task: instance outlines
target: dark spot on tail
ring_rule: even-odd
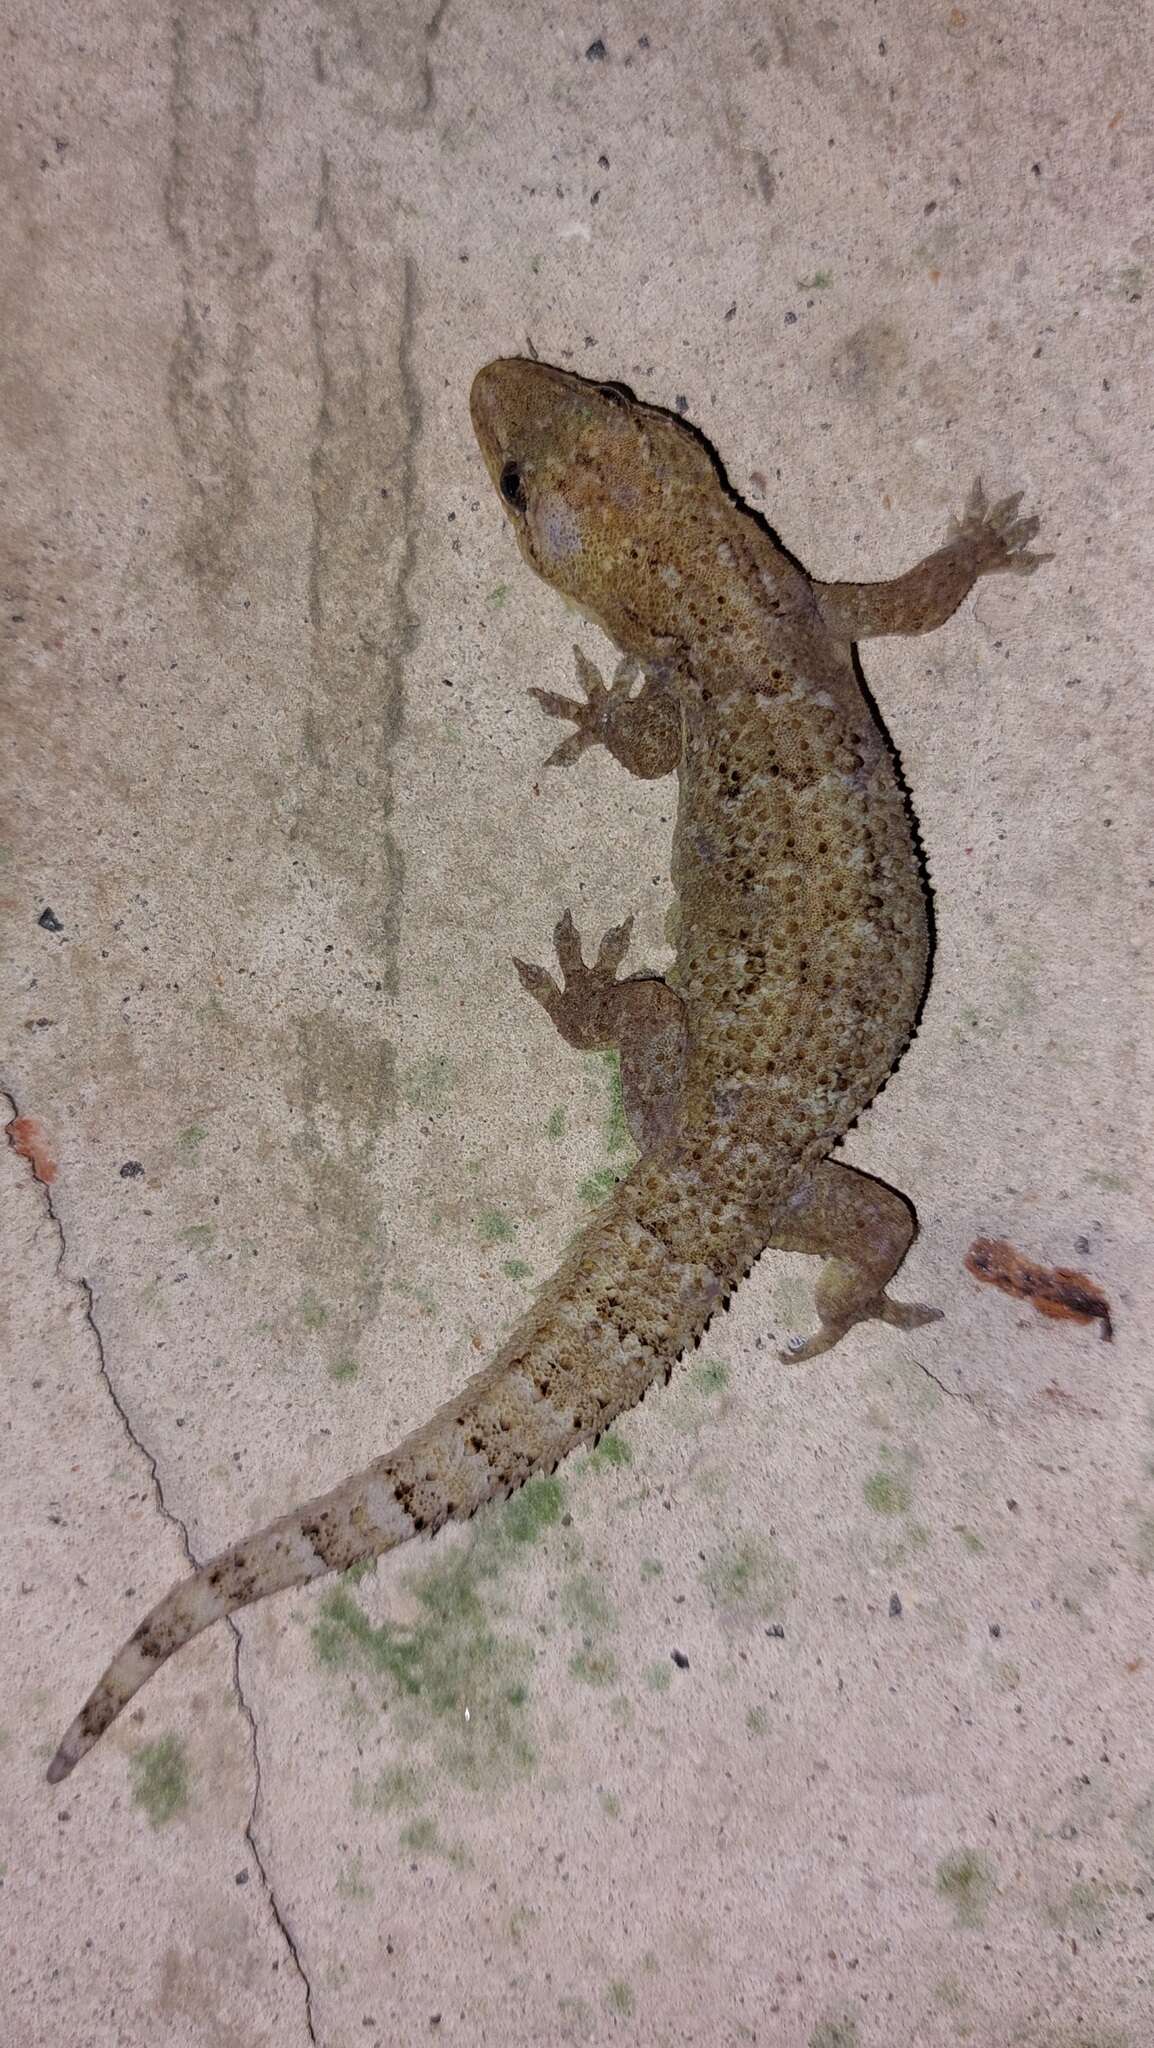
[[[396,1478],[390,1473],[389,1478],[396,1499],[411,1521],[416,1533],[422,1533],[427,1526],[425,1518],[417,1511],[414,1504],[412,1483]]]
[[[344,1563],[347,1545],[333,1529],[322,1521],[314,1520],[306,1522],[302,1520],[300,1525],[302,1535],[309,1541],[316,1552],[329,1569],[337,1569]]]
[[[99,1697],[88,1702],[83,1711],[80,1720],[80,1726],[83,1737],[89,1741],[95,1741],[115,1716],[115,1705]]]

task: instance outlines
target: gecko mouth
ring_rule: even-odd
[[[526,358],[498,358],[483,366],[475,375],[470,392],[470,412],[474,431],[491,477],[507,504],[519,510],[517,499],[511,494],[512,474],[523,472],[525,449],[517,447],[518,438],[539,436],[582,380],[573,380],[564,372]]]
[[[470,413],[475,434],[493,481],[505,497],[501,474],[510,461],[511,420],[516,416],[518,391],[521,381],[517,373],[531,366],[512,359],[499,359],[487,364],[475,374],[470,393]]]

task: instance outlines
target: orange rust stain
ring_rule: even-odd
[[[1048,1268],[1034,1262],[1005,1241],[976,1239],[964,1261],[967,1270],[976,1278],[1030,1304],[1041,1314],[1054,1319],[1072,1319],[1084,1322],[1098,1321],[1103,1340],[1111,1341],[1113,1333],[1109,1304],[1100,1289],[1083,1272],[1062,1268]]]
[[[50,1185],[56,1180],[57,1164],[52,1154],[47,1136],[38,1120],[30,1116],[17,1116],[7,1123],[5,1130],[12,1149],[30,1164],[34,1175],[42,1184]]]

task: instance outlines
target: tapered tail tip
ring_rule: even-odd
[[[58,1749],[48,1767],[46,1774],[47,1781],[52,1784],[58,1784],[68,1777],[79,1760],[80,1752],[67,1736]]]

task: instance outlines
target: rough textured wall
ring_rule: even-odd
[[[1148,1708],[1154,1495],[1142,1275],[1149,1272],[1148,986],[1139,948],[1149,820],[1149,136],[1140,29],[1121,5],[619,8],[372,4],[14,4],[3,63],[3,1079],[16,1121],[4,1150],[6,1665],[0,1714],[5,2038],[36,2048],[156,2041],[219,2048],[625,2040],[787,2048],[1140,2048],[1153,2035],[1154,1761]],[[59,1794],[43,1763],[105,1657],[183,1564],[343,1473],[417,1421],[487,1353],[626,1154],[606,1063],[564,1052],[517,986],[508,956],[540,957],[565,902],[591,933],[635,910],[635,960],[663,961],[671,788],[628,783],[601,754],[545,776],[551,732],[524,687],[570,688],[572,621],[520,565],[470,439],[466,391],[479,362],[529,348],[686,410],[806,565],[824,576],[893,574],[935,541],[976,474],[1041,508],[1054,564],[1031,582],[988,582],[933,641],[873,644],[864,664],[911,781],[937,897],[936,973],[919,1039],[848,1152],[915,1196],[923,1228],[902,1291],[943,1303],[946,1321],[910,1336],[866,1326],[810,1371],[772,1364],[775,1342],[809,1320],[807,1266],[767,1259],[669,1392],[517,1508],[346,1584],[280,1600],[195,1644]],[[979,1235],[1091,1275],[1113,1304],[1116,1343],[980,1286],[962,1262]]]

